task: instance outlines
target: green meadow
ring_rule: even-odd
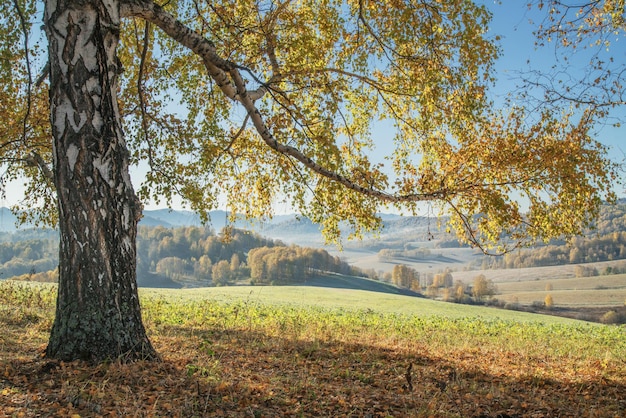
[[[475,318],[488,321],[511,321],[523,323],[534,322],[549,324],[563,324],[580,325],[581,322],[566,318],[478,306],[446,303],[425,298],[353,289],[341,289],[307,286],[231,286],[229,287],[219,287],[171,290],[167,289],[140,289],[141,296],[148,301],[162,300],[177,305],[205,303],[233,304],[253,306],[274,306],[278,308],[307,309],[341,312],[362,312],[383,315],[398,315],[424,317],[443,317],[452,319],[467,318]]]

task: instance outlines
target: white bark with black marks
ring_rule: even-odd
[[[61,240],[59,263],[59,291],[56,315],[47,349],[47,356],[65,360],[81,359],[95,361],[122,357],[127,359],[156,358],[156,354],[147,337],[142,323],[136,281],[136,232],[141,206],[133,190],[128,171],[129,155],[122,132],[116,94],[118,69],[116,50],[119,39],[119,2],[115,0],[46,0],[45,25],[50,47],[50,95],[53,132],[54,180],[57,190]]]

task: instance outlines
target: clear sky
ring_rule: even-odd
[[[533,25],[529,22],[539,23],[543,18],[546,12],[539,12],[535,9],[529,10],[527,6],[527,1],[517,0],[505,0],[501,2],[494,0],[481,0],[494,13],[489,34],[501,36],[502,57],[496,65],[498,81],[497,87],[494,91],[494,98],[498,100],[502,99],[510,92],[514,90],[519,80],[519,72],[531,69],[549,69],[556,61],[553,45],[538,49],[534,47]],[[618,128],[606,126],[597,132],[597,139],[611,148],[611,157],[617,161],[624,161],[626,157],[625,128]],[[7,206],[17,203],[22,196],[23,188],[20,181],[8,184],[6,199],[0,199],[0,206]],[[608,54],[614,57],[617,62],[626,62],[626,38],[620,40],[617,36],[615,40],[611,45]],[[570,69],[572,73],[583,70],[589,61],[584,58],[572,60]],[[614,111],[614,116],[621,117],[626,124],[626,105]],[[141,169],[135,169],[132,177],[137,188],[141,180]],[[620,196],[624,196],[624,190],[615,190]],[[154,209],[155,205],[147,204],[147,209]],[[180,203],[175,203],[175,209],[180,208]],[[276,207],[277,211],[281,211],[281,207]]]
[[[493,15],[490,32],[501,36],[502,56],[496,65],[498,79],[497,94],[505,95],[514,90],[519,79],[519,73],[535,69],[542,69],[547,70],[558,61],[553,44],[539,49],[535,47],[533,31],[536,27],[545,17],[545,11],[539,11],[535,8],[528,10],[527,1],[517,0],[505,0],[501,2],[493,0],[483,0],[484,4],[492,11]],[[626,157],[626,128],[603,127],[597,134],[596,139],[612,148],[612,156],[621,161]],[[604,48],[600,48],[607,58],[613,56],[616,63],[626,63],[626,39],[615,36],[608,51]],[[585,70],[589,62],[589,54],[593,51],[589,51],[569,56],[570,62],[568,73],[573,76]],[[612,115],[621,118],[626,124],[626,105],[614,111]],[[626,80],[622,80],[622,84],[626,85]]]

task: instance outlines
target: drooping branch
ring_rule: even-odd
[[[144,138],[148,145],[148,155],[150,164],[152,167],[152,154],[153,156],[152,146],[148,132],[148,128],[147,105],[145,95],[145,71],[147,55],[150,48],[149,42],[150,32],[150,23],[147,21],[144,27],[143,42],[141,46],[141,53],[139,66],[139,70],[137,78],[137,89],[141,118],[141,122]],[[139,39],[139,34],[135,33],[136,38]],[[137,29],[135,25],[135,32]]]
[[[517,188],[526,193],[534,184],[551,183],[555,172],[544,174],[545,165],[541,164],[530,172],[497,158],[493,166],[506,174],[499,176],[473,176],[474,171],[464,172],[463,166],[442,168],[441,179],[427,171],[420,174],[414,166],[407,172],[417,177],[404,179],[405,184],[387,190],[382,183],[365,183],[363,178],[353,177],[340,170],[330,169],[320,160],[313,159],[303,151],[280,140],[274,133],[267,122],[273,115],[263,115],[255,102],[266,94],[271,95],[281,91],[273,85],[278,81],[289,81],[298,70],[282,71],[278,60],[270,57],[269,81],[261,81],[252,70],[220,56],[214,43],[176,19],[170,14],[151,0],[122,0],[121,16],[143,18],[163,30],[168,36],[190,50],[200,58],[209,75],[227,98],[240,104],[247,111],[246,121],[251,122],[262,142],[279,155],[286,156],[289,163],[342,186],[374,202],[410,205],[415,202],[436,201],[448,207],[452,215],[459,219],[458,225],[469,242],[485,251],[483,235],[490,239],[501,229],[499,225],[483,224],[473,225],[476,206],[488,215],[493,215],[498,219],[506,215],[511,222],[505,223],[503,231],[522,237],[524,229],[541,230],[536,219],[522,217],[516,205],[508,205],[502,196]],[[371,87],[376,90],[397,121],[403,120],[403,115],[394,113],[394,104],[386,100],[387,95],[402,95],[375,79],[333,66],[328,66],[321,68],[312,68],[311,72],[337,75]],[[490,154],[476,154],[471,145],[466,151],[468,159],[476,158],[475,164],[485,163],[490,166]],[[503,134],[500,130],[505,129],[495,124],[482,133],[481,127],[474,133],[488,137]],[[531,138],[550,127],[539,124],[528,133]],[[271,34],[264,33],[268,50],[273,48]],[[483,194],[488,202],[482,206],[474,204]],[[261,87],[253,90],[247,90],[246,81]],[[521,121],[520,115],[510,115],[514,120]],[[559,181],[569,178],[557,173]],[[421,131],[405,121],[415,132]],[[501,140],[505,143],[508,134],[504,133]],[[233,141],[240,136],[239,132],[234,135]],[[466,134],[471,136],[474,131],[470,129]],[[493,225],[495,233],[488,231]],[[437,169],[436,157],[433,169]],[[228,152],[232,142],[224,151]],[[491,199],[490,190],[495,192]],[[521,245],[522,240],[513,247]]]
[[[24,59],[26,70],[27,81],[26,86],[26,107],[22,122],[22,129],[20,141],[24,147],[28,147],[27,142],[28,142],[29,122],[33,108],[33,86],[37,87],[42,82],[43,76],[39,76],[37,80],[33,83],[33,75],[31,67],[29,40],[29,32],[28,23],[22,7],[18,1],[14,0],[13,4],[19,18],[20,27],[23,34],[23,39]],[[39,169],[45,178],[52,181],[53,177],[52,172],[40,154],[32,149],[24,158],[16,158],[15,161],[19,161]],[[42,74],[47,75],[48,64]],[[3,147],[9,145],[11,141],[1,145]]]
[[[246,110],[254,126],[261,138],[269,147],[282,154],[292,157],[317,174],[337,182],[351,190],[386,202],[395,203],[439,200],[443,198],[443,193],[439,191],[399,195],[361,186],[348,178],[334,171],[325,168],[296,148],[279,142],[273,135],[265,123],[264,119],[254,102],[263,96],[267,91],[266,87],[262,86],[255,90],[247,90],[238,65],[222,58],[218,55],[214,44],[176,19],[161,7],[149,0],[130,0],[122,3],[121,15],[140,17],[156,25],[177,41],[190,49],[201,58],[209,74],[215,81],[224,94],[231,99],[240,103]]]

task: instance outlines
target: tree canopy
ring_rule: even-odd
[[[140,198],[171,203],[178,193],[195,210],[204,215],[224,198],[232,212],[253,217],[271,215],[277,201],[285,201],[323,227],[329,240],[339,239],[341,221],[347,221],[356,235],[381,225],[376,213],[386,204],[414,214],[424,201],[450,216],[450,226],[465,240],[485,248],[507,236],[506,248],[557,236],[578,234],[593,221],[601,201],[612,198],[617,169],[607,156],[605,147],[592,137],[591,130],[601,115],[593,105],[578,109],[556,102],[536,113],[522,107],[496,108],[489,96],[495,80],[493,65],[500,55],[497,35],[487,35],[491,16],[486,6],[466,1],[389,1],[387,6],[368,0],[278,1],[171,1],[161,6],[151,0],[119,0],[121,42],[117,51],[123,70],[118,98],[131,165],[147,164],[146,181],[137,188]],[[24,176],[29,186],[24,204],[32,208],[53,208],[54,194],[50,172],[54,170],[47,123],[45,42],[37,42],[36,22],[41,11],[36,0],[15,0],[0,6],[2,117],[0,156],[6,170],[2,180]],[[617,1],[594,2],[587,16],[608,30],[623,31],[623,11]],[[571,26],[576,32],[555,32],[572,43],[587,35],[580,26]],[[555,33],[544,26],[542,34]],[[553,12],[548,19],[559,20]],[[613,87],[621,95],[622,86]]]

